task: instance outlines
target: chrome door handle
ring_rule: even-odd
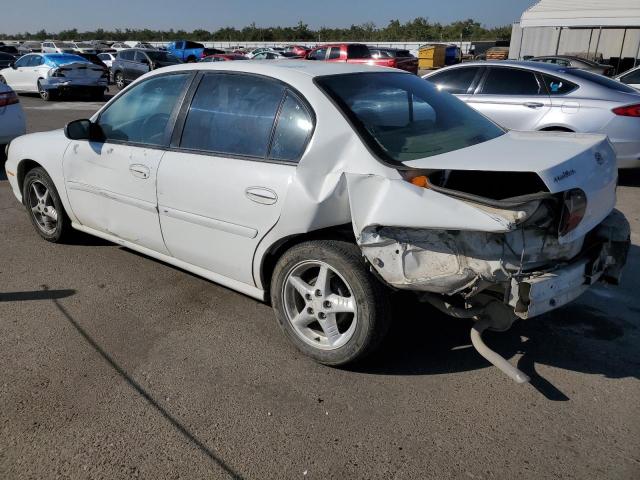
[[[544,106],[544,104],[543,103],[535,102],[526,102],[522,104],[529,108],[539,108]]]
[[[135,176],[139,178],[145,179],[149,178],[150,174],[150,171],[148,167],[144,165],[138,164],[133,164],[129,166],[129,168],[130,172]]]
[[[263,187],[248,187],[245,191],[245,195],[251,200],[257,203],[268,205],[275,204],[278,199],[276,192],[270,189]]]

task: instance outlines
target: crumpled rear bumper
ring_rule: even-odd
[[[540,315],[571,302],[583,293],[592,285],[600,280],[615,284],[619,283],[622,267],[625,265],[630,244],[630,229],[628,221],[619,211],[615,210],[590,234],[590,244],[586,251],[574,261],[560,268],[518,279],[513,278],[509,286],[509,305],[513,307],[516,315],[524,319]]]
[[[618,211],[614,210],[594,229],[585,236],[569,243],[561,244],[544,234],[523,234],[518,230],[502,234],[437,230],[416,230],[397,228],[380,228],[364,231],[359,240],[360,247],[382,280],[394,288],[450,296],[457,295],[472,305],[475,296],[486,290],[502,296],[506,305],[520,318],[534,317],[571,302],[599,280],[617,283],[626,260],[630,242],[630,230],[628,220]]]

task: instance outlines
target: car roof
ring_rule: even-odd
[[[489,60],[485,61],[464,62],[447,68],[459,68],[467,66],[501,66],[520,67],[538,71],[543,71],[556,72],[561,70],[567,72],[572,68],[555,64],[532,61],[510,60]],[[433,73],[440,71],[436,70]]]
[[[160,74],[171,71],[190,70],[215,70],[234,71],[247,73],[262,74],[276,78],[307,77],[313,78],[328,75],[332,75],[367,72],[377,72],[403,74],[411,74],[398,69],[361,64],[352,64],[348,63],[302,60],[292,60],[276,62],[267,60],[253,60],[249,62],[214,62],[181,64],[167,67],[154,71],[150,74]]]

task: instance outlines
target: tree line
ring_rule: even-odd
[[[127,40],[144,41],[168,41],[178,39],[205,41],[218,41],[241,42],[245,41],[282,42],[300,41],[315,42],[331,41],[335,40],[380,42],[403,41],[449,41],[472,40],[510,40],[511,32],[511,25],[488,28],[471,19],[444,24],[437,22],[431,22],[424,16],[403,23],[398,20],[391,20],[385,27],[379,27],[370,22],[343,28],[324,27],[313,29],[301,21],[295,26],[260,27],[253,23],[240,29],[233,27],[225,27],[212,31],[204,29],[196,29],[192,31],[179,30],[125,29],[82,31],[75,29],[62,30],[56,33],[44,30],[8,35],[0,34],[0,38],[19,40],[37,40],[42,41],[47,39],[70,40],[100,40],[123,41]]]

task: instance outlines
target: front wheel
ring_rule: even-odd
[[[388,292],[383,286],[368,270],[356,245],[344,241],[322,240],[302,243],[291,248],[279,260],[274,270],[271,286],[271,300],[277,319],[287,336],[300,351],[321,363],[334,366],[344,365],[364,358],[378,347],[389,327],[389,301]]]
[[[70,235],[72,229],[70,220],[67,216],[54,183],[43,168],[38,167],[28,171],[23,184],[23,201],[31,220],[37,232],[43,239],[55,243]]]

